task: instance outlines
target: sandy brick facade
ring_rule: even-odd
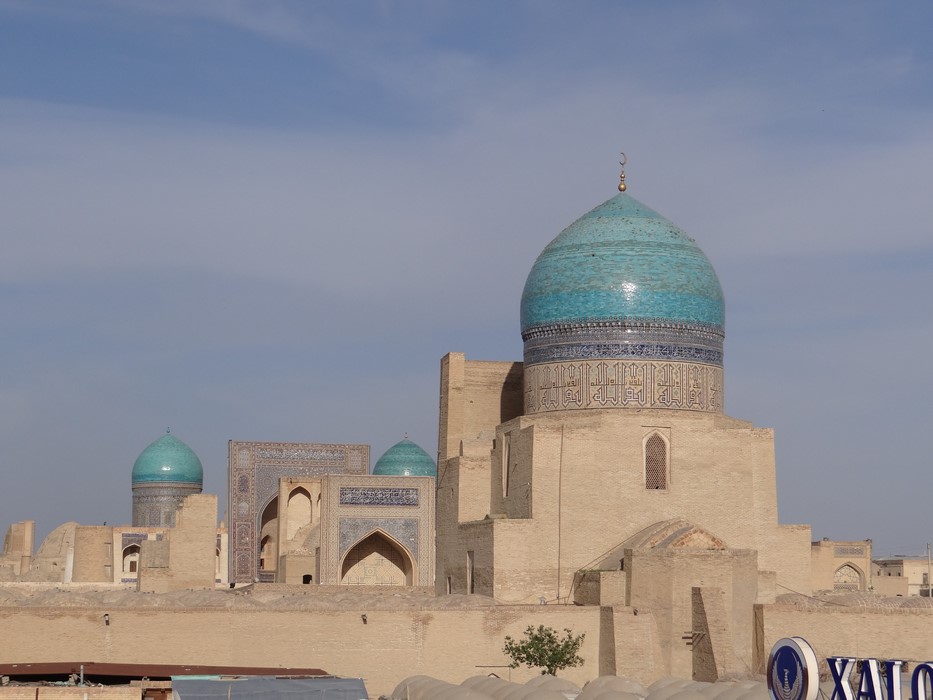
[[[811,569],[812,577],[811,588],[815,591],[831,591],[835,590],[848,591],[865,591],[873,589],[871,540],[855,541],[836,541],[825,539],[811,543]]]
[[[556,411],[519,415],[519,363],[476,363],[455,352],[442,360],[437,519],[437,593],[484,594],[506,604],[582,602],[624,605],[650,614],[657,636],[658,668],[688,677],[700,667],[710,674],[749,672],[752,666],[753,605],[787,591],[810,592],[811,580],[810,527],[778,524],[773,432],[715,412],[674,410],[626,409]],[[627,540],[671,522],[669,539],[625,548]],[[646,457],[649,441],[662,450],[662,472],[649,477]],[[700,621],[706,625],[705,640],[697,647],[689,634]],[[726,614],[725,620],[709,618],[700,608]],[[584,580],[591,590],[576,594],[574,587]]]
[[[756,606],[756,669],[761,673],[767,660],[767,654],[776,641],[784,637],[800,636],[806,639],[813,647],[820,662],[822,673],[828,675],[827,656],[850,656],[856,658],[901,659],[912,665],[933,660],[933,607],[897,609],[854,607],[839,605],[818,609],[809,609],[794,605],[776,605]]]
[[[197,664],[230,666],[317,667],[342,676],[363,676],[372,697],[389,692],[406,676],[425,673],[457,683],[490,667],[506,677],[508,660],[501,651],[505,635],[520,636],[529,624],[543,624],[587,634],[582,652],[586,665],[561,674],[580,683],[600,673],[601,608],[597,607],[555,606],[492,606],[474,610],[417,609],[413,610],[246,610],[200,609],[160,610],[120,609],[0,609],[0,624],[6,633],[0,637],[0,657],[12,663],[38,658],[70,659],[76,656],[103,663]],[[642,622],[623,612],[621,617],[635,622],[632,628],[620,623],[615,644],[628,646],[626,665],[642,664],[640,648],[633,640],[648,635]],[[537,671],[522,669],[512,671],[513,679],[531,678]],[[103,614],[110,615],[110,626],[103,625]],[[613,646],[606,662],[616,658]],[[366,625],[360,620],[363,611],[368,615]]]
[[[126,686],[97,686],[75,687],[45,686],[40,687],[32,686],[8,686],[0,688],[0,700],[140,700],[143,691],[140,687]]]

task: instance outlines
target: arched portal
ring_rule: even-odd
[[[341,584],[346,585],[412,585],[413,565],[410,556],[400,545],[380,531],[376,531],[360,541],[347,552],[341,567]]]
[[[136,574],[138,571],[138,565],[140,553],[140,545],[136,544],[132,544],[123,549],[123,574]]]

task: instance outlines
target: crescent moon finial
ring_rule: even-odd
[[[620,152],[622,159],[619,164],[621,169],[620,174],[620,181],[617,189],[621,192],[625,192],[627,188],[625,181],[625,175],[624,168],[627,162],[627,157],[624,152]]]

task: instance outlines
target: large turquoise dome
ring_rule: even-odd
[[[132,471],[132,484],[167,482],[195,484],[200,485],[203,481],[203,470],[199,458],[185,443],[170,434],[166,434],[153,442],[138,456]]]
[[[419,446],[406,438],[388,449],[377,461],[373,470],[373,475],[409,476],[427,476],[436,477],[437,471],[435,461]]]
[[[626,194],[618,194],[586,214],[566,228],[541,252],[527,279],[521,301],[521,326],[523,331],[539,325],[584,320],[651,319],[696,324],[722,329],[724,321],[723,293],[717,276],[709,261],[693,240],[668,220]]]
[[[525,365],[565,360],[633,357],[697,361],[721,366],[724,329],[724,302],[721,286],[712,265],[694,241],[671,222],[627,194],[618,194],[575,221],[544,248],[528,275],[521,300],[521,328],[525,346]]]

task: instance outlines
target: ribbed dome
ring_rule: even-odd
[[[373,475],[409,476],[427,476],[436,477],[437,471],[434,460],[418,445],[406,438],[388,449],[377,461],[373,470]]]
[[[199,458],[186,444],[170,434],[166,434],[147,446],[136,460],[132,473],[132,484],[162,482],[203,484],[203,470]]]
[[[618,194],[572,223],[542,251],[527,279],[521,301],[521,327],[523,333],[537,326],[574,321],[637,319],[658,320],[701,325],[722,331],[724,321],[723,293],[713,267],[694,241],[672,223],[626,194]]]

